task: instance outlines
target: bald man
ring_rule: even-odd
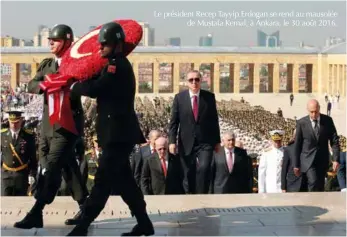
[[[160,137],[155,140],[155,144],[156,152],[146,159],[144,161],[141,180],[141,187],[143,194],[147,195],[184,194],[183,185],[183,173],[179,157],[176,155],[170,154],[168,150],[168,139],[164,137]]]
[[[306,116],[297,121],[294,150],[295,150],[295,154],[293,163],[294,167],[294,174],[299,177],[301,173],[307,178],[308,188],[310,192],[324,191],[325,176],[327,171],[328,171],[330,158],[329,147],[329,142],[333,152],[332,158],[333,164],[333,170],[336,171],[339,165],[339,138],[333,121],[331,117],[320,113],[320,106],[317,100],[312,99],[308,101],[307,106],[308,116]]]

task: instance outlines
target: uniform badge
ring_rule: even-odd
[[[116,66],[114,65],[108,65],[107,72],[111,73],[115,73],[116,71]]]

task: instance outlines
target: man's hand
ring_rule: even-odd
[[[29,186],[30,185],[34,184],[35,180],[36,179],[32,176],[29,176],[28,179]]]
[[[295,176],[299,177],[301,174],[300,169],[298,168],[293,168],[293,169]]]
[[[220,149],[221,145],[219,143],[215,145],[214,150],[217,154],[218,153]]]
[[[337,161],[333,161],[332,165],[333,163],[332,169],[333,167],[333,172],[337,172],[337,170],[339,167],[339,163]]]
[[[176,155],[176,144],[170,144],[169,147],[169,152],[172,154]]]

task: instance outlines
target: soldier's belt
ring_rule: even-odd
[[[14,146],[10,143],[10,147],[12,151],[14,156],[16,157],[19,162],[20,162],[21,166],[25,165],[24,164],[18,154],[15,150]]]
[[[18,167],[14,168],[12,168],[8,166],[4,163],[3,163],[2,167],[6,170],[16,172],[26,169],[28,166],[28,164],[24,164]]]

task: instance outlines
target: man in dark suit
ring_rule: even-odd
[[[294,165],[294,173],[298,178],[301,172],[307,179],[309,191],[324,191],[324,185],[326,172],[328,171],[329,165],[329,151],[328,142],[331,145],[333,153],[332,159],[333,161],[333,171],[336,172],[339,165],[339,155],[340,151],[339,146],[339,140],[334,123],[331,117],[326,115],[320,114],[320,106],[317,100],[312,99],[307,104],[307,108],[309,115],[304,117],[297,121],[295,141],[295,151],[293,163]]]
[[[212,176],[210,193],[215,194],[242,193],[251,193],[252,188],[251,181],[253,177],[252,174],[252,169],[250,158],[245,150],[241,148],[235,146],[235,136],[233,132],[227,132],[223,134],[222,141],[223,145],[219,152],[214,154],[212,164]]]
[[[136,152],[133,156],[132,168],[134,177],[136,182],[139,187],[141,186],[141,177],[143,164],[145,160],[146,159],[154,153],[155,153],[155,143],[156,139],[160,137],[160,132],[157,130],[151,130],[149,134],[149,144],[140,147],[138,152]]]
[[[208,193],[211,180],[211,172],[210,172],[213,150],[219,151],[220,143],[220,136],[219,121],[216,106],[215,94],[201,89],[201,75],[199,71],[194,70],[187,74],[188,85],[189,89],[176,94],[173,102],[169,127],[169,150],[171,154],[176,154],[177,133],[179,128],[178,139],[178,150],[183,168],[184,176],[183,186],[186,193],[200,194],[204,194]]]
[[[32,184],[37,172],[37,163],[36,153],[35,136],[31,130],[29,129],[22,128],[23,119],[20,111],[9,111],[9,128],[1,129],[1,196],[26,196],[28,192],[29,184]]]
[[[87,189],[82,180],[81,174],[75,159],[71,159],[76,141],[83,134],[84,122],[84,117],[81,98],[77,97],[70,100],[72,110],[75,124],[78,134],[74,134],[63,128],[58,124],[50,125],[49,116],[48,100],[46,94],[44,96],[44,106],[41,130],[39,138],[39,170],[38,177],[33,186],[33,191],[36,202],[33,207],[22,221],[15,223],[14,227],[26,229],[43,227],[43,218],[42,211],[46,204],[52,203],[61,185],[62,170],[68,169],[72,175],[70,180],[65,181],[72,182],[71,187],[73,190],[73,197],[78,203],[80,207],[84,202],[88,194]],[[51,52],[56,57],[44,59],[38,67],[36,75],[28,84],[28,93],[43,94],[45,92],[40,89],[40,83],[45,80],[45,75],[58,72],[58,68],[61,61],[61,57],[70,46],[74,38],[72,30],[68,25],[55,25],[51,31],[49,37]],[[78,215],[71,219],[67,220],[68,223],[78,217]]]
[[[168,143],[167,139],[163,137],[159,137],[155,142],[155,147],[157,152],[153,154],[144,160],[141,182],[141,186],[142,190],[145,195],[157,195],[172,194],[170,195],[179,194],[183,194],[184,192],[182,184],[183,173],[182,173],[180,161],[179,157],[168,152]]]
[[[123,50],[125,38],[125,34],[122,28],[118,23],[111,22],[102,26],[99,33],[100,53],[102,58],[107,58],[109,62],[102,71],[99,77],[72,84],[71,96],[80,95],[96,98],[98,114],[96,120],[96,131],[98,138],[98,143],[102,149],[102,153],[98,161],[98,165],[93,187],[90,195],[84,204],[81,220],[69,234],[69,236],[76,236],[87,235],[88,229],[90,225],[103,209],[112,191],[117,191],[126,203],[136,218],[138,223],[131,232],[122,234],[128,236],[133,236],[150,235],[154,234],[154,229],[152,223],[147,214],[146,209],[146,205],[141,189],[137,186],[131,171],[129,156],[132,151],[135,144],[140,144],[146,142],[140,127],[139,122],[134,109],[134,102],[136,85],[135,76],[131,65],[129,61],[124,55]]]
[[[284,149],[282,168],[281,175],[281,186],[282,192],[300,192],[307,191],[307,185],[301,174],[299,176],[295,176],[293,168],[293,163],[295,152],[294,148],[295,136],[296,130],[294,130],[292,139]]]

